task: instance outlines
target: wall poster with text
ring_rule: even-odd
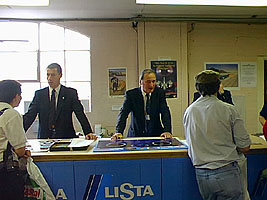
[[[151,69],[155,71],[156,72],[156,76],[157,82],[156,81],[157,86],[165,90],[166,94],[166,98],[177,98],[177,61],[166,60],[164,61],[151,61]]]
[[[214,70],[219,72],[220,74],[220,79],[224,87],[228,89],[240,89],[240,70],[239,63],[237,62],[219,62],[221,63],[216,62],[212,63],[205,63],[205,69],[210,70]]]
[[[109,89],[109,96],[114,97],[119,97],[124,96],[124,95],[126,91],[126,84],[127,80],[126,73],[127,75],[126,68],[110,68],[108,69]]]

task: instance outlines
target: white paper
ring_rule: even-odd
[[[256,87],[257,85],[257,67],[256,62],[241,62],[241,87]]]
[[[262,136],[258,136],[261,138],[265,141],[267,140],[265,139],[264,135],[260,135]]]
[[[83,147],[88,146],[94,142],[94,140],[89,140],[77,138],[73,138],[75,139],[72,139],[70,145],[69,143],[68,147]]]

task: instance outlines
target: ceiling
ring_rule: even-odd
[[[267,23],[267,7],[240,7],[218,6],[181,6],[159,5],[136,5],[135,0],[50,0],[50,5],[47,7],[22,7],[0,6],[0,19],[29,19],[37,20],[41,19],[46,20],[71,20],[75,19],[86,20],[111,20],[154,21],[227,21],[261,23]]]

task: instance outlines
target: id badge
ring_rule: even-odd
[[[145,115],[145,119],[148,120],[150,120],[150,116],[149,115]]]

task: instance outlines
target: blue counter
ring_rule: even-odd
[[[121,159],[107,160],[107,155],[103,156],[104,160],[90,160],[90,155],[88,155],[88,160],[81,160],[65,161],[54,161],[36,162],[45,177],[57,199],[82,200],[82,199],[111,200],[127,199],[168,200],[201,200],[195,177],[194,169],[188,157],[172,157],[173,152],[164,151],[165,156],[162,158]],[[249,193],[253,194],[260,174],[263,169],[267,168],[267,154],[262,153],[258,154],[247,154],[248,164],[248,185]],[[267,187],[265,192],[259,197],[250,197],[254,200],[267,200]],[[153,153],[150,157],[156,157]],[[138,156],[142,157],[140,152]],[[121,156],[117,154],[118,159]],[[170,158],[167,157],[169,153]]]

